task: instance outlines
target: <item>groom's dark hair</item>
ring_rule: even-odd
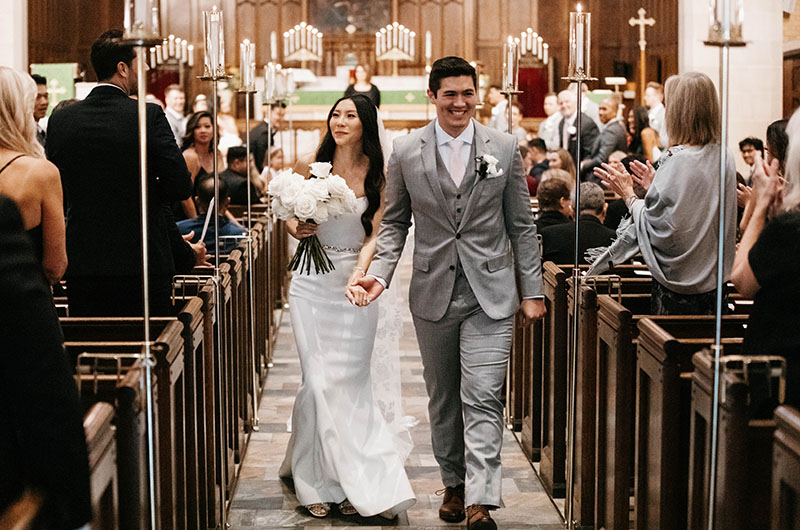
[[[441,85],[441,79],[449,77],[471,76],[473,84],[477,89],[477,77],[475,68],[468,62],[461,57],[453,56],[449,56],[438,59],[433,63],[429,78],[429,88],[435,97]]]

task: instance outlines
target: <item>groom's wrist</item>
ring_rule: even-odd
[[[388,287],[386,280],[380,277],[373,274],[368,274],[364,276],[368,278],[373,278],[379,283],[383,286],[384,289],[387,289]]]

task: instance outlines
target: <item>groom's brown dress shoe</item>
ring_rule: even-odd
[[[465,518],[464,499],[465,497],[464,484],[454,487],[446,487],[444,491],[444,495],[442,504],[439,510],[439,517],[443,520],[449,522],[460,522]]]
[[[484,505],[474,504],[468,507],[466,511],[467,521],[467,530],[497,530],[497,526],[493,519],[492,519],[488,509]]]

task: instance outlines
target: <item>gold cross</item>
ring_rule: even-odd
[[[655,23],[655,19],[651,18],[645,18],[646,12],[645,8],[640,8],[638,11],[639,18],[629,18],[629,25],[633,27],[634,26],[639,25],[639,46],[641,51],[645,50],[647,42],[645,38],[645,26],[653,26]]]

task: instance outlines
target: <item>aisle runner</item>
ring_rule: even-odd
[[[313,526],[315,530],[328,526],[356,526],[367,527],[394,526],[417,527],[459,527],[440,520],[436,514],[442,499],[433,493],[443,486],[432,453],[427,415],[427,398],[422,377],[422,368],[410,314],[404,302],[404,330],[400,345],[402,366],[403,394],[405,413],[416,417],[420,422],[412,431],[415,447],[406,464],[407,471],[418,500],[414,507],[395,521],[390,522],[380,518],[340,517],[334,510],[327,519],[314,519],[301,507],[288,487],[277,478],[289,436],[286,429],[300,377],[300,368],[287,312],[280,328],[273,367],[270,372],[259,411],[261,431],[252,435],[229,520],[233,529],[259,529]],[[494,513],[500,530],[528,529],[539,530],[562,530],[560,519],[511,433],[506,431],[503,450],[503,497],[505,508]],[[410,265],[400,265],[394,281],[405,297],[411,270]]]

